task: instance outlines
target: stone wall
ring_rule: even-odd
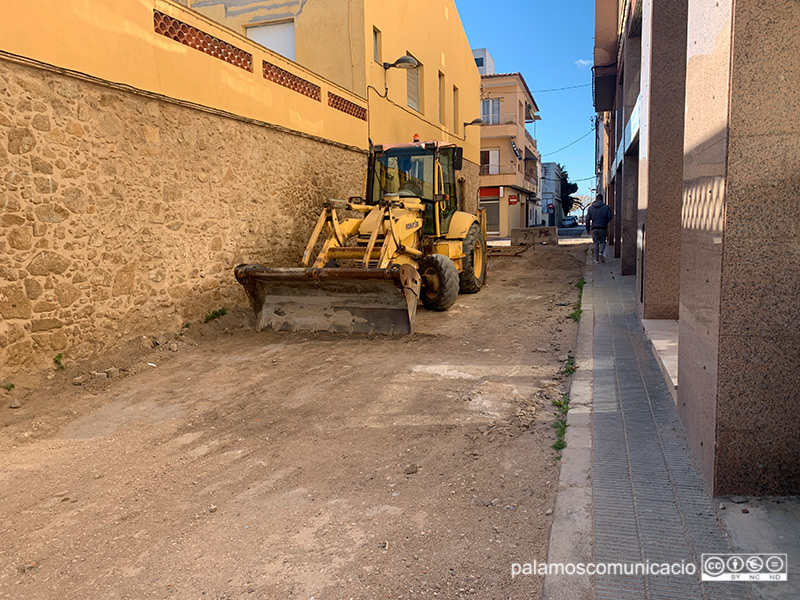
[[[464,159],[462,171],[458,173],[459,179],[463,178],[463,186],[461,191],[461,210],[475,214],[477,213],[479,202],[480,174],[480,170],[479,166]]]
[[[79,360],[138,335],[171,332],[221,306],[246,305],[246,299],[231,271],[241,262],[261,262],[277,266],[296,265],[323,199],[361,193],[365,156],[361,152],[300,135],[0,58],[0,374],[49,365],[58,352],[68,360]]]

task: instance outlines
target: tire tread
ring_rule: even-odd
[[[434,298],[430,298],[423,292],[421,295],[422,302],[426,309],[441,311],[449,309],[456,302],[459,291],[459,274],[452,260],[445,256],[440,254],[430,254],[420,259],[419,264],[419,270],[421,274],[431,265],[437,272],[441,281],[441,293]]]
[[[485,275],[486,265],[486,247],[482,240],[480,227],[477,223],[473,223],[463,241],[463,251],[465,255],[463,262],[463,269],[459,275],[460,293],[476,293],[481,289]],[[474,247],[476,243],[483,243],[483,256],[484,263],[480,278],[476,278],[474,273],[473,254]]]

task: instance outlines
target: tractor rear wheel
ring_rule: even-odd
[[[480,227],[477,223],[473,223],[468,232],[462,244],[463,253],[466,255],[462,260],[463,268],[459,276],[460,282],[460,291],[463,293],[477,293],[481,288],[485,279],[486,263],[486,251],[485,242],[481,233]]]
[[[419,261],[418,267],[422,280],[421,299],[425,309],[441,311],[449,309],[456,301],[459,291],[459,276],[456,266],[450,258],[440,254],[433,254],[422,257]]]

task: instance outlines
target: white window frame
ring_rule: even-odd
[[[296,61],[296,49],[295,24],[293,19],[282,19],[284,20],[269,21],[248,25],[245,29],[245,36],[249,39],[274,52],[292,61]],[[290,30],[286,25],[291,25],[291,49],[286,41],[289,37],[285,35],[285,39],[277,38],[281,43],[277,44],[270,43],[261,36],[251,37],[259,29],[261,33],[266,33],[271,27],[275,32],[279,26],[284,28],[284,34]]]
[[[481,154],[487,153],[489,157],[489,163],[485,164],[481,161],[481,171],[483,171],[483,167],[488,167],[487,172],[481,174],[490,175],[495,175],[499,174],[499,168],[500,148],[486,148],[481,150]]]
[[[500,123],[500,98],[489,98],[481,101],[481,117],[484,123],[491,125]]]
[[[382,65],[382,40],[381,31],[377,27],[373,27],[373,57],[375,62]]]

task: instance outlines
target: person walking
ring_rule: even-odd
[[[602,194],[598,194],[595,201],[591,205],[586,214],[586,231],[591,234],[594,245],[594,263],[605,262],[604,251],[605,253],[608,226],[613,218],[613,213],[609,206],[605,204]]]

